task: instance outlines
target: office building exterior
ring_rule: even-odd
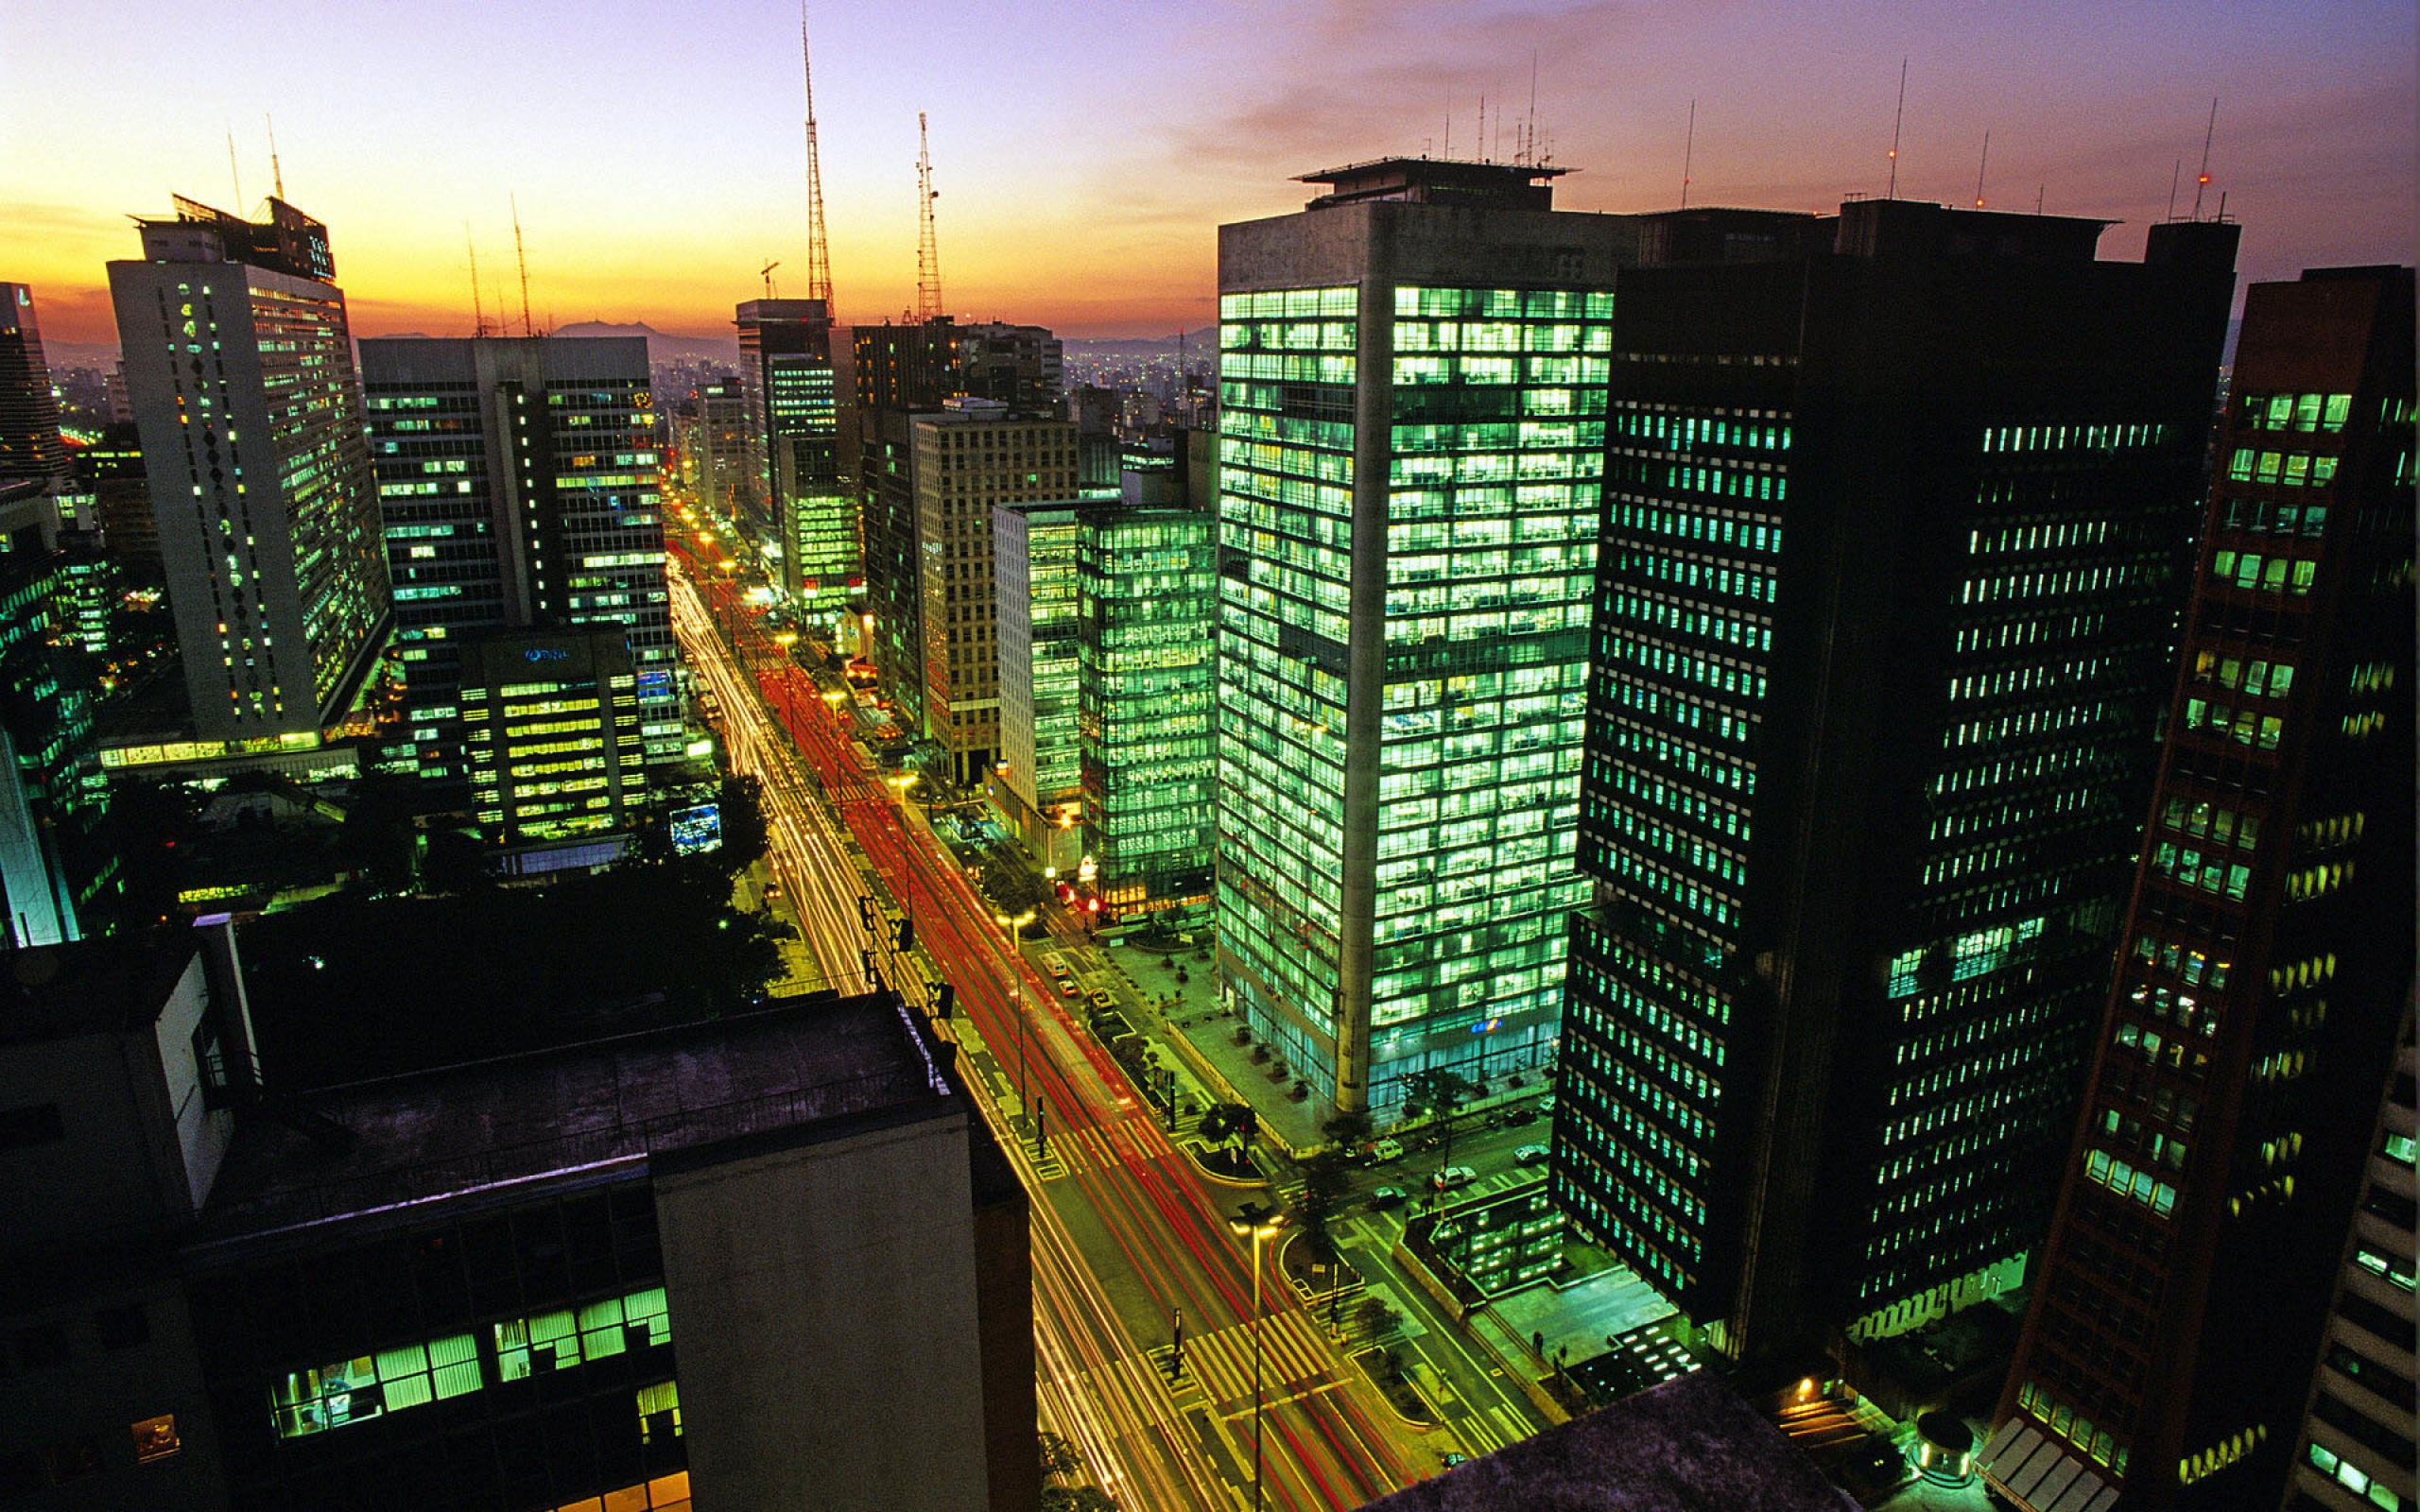
[[[466,782],[458,678],[463,639],[499,630],[614,627],[627,642],[648,760],[679,760],[683,739],[665,566],[652,391],[643,338],[513,337],[460,339],[387,338],[361,342],[365,397],[406,694],[411,759],[421,779],[451,789]]]
[[[1061,415],[1062,355],[1059,342],[1042,328],[991,323],[967,327],[942,318],[915,324],[854,327],[851,335],[850,391],[864,555],[865,611],[871,618],[871,654],[904,728],[927,729],[928,632],[925,617],[927,556],[922,535],[915,430],[918,418],[942,411],[952,398],[971,396],[992,402],[1019,421]],[[1021,498],[1066,498],[1077,492],[1072,485],[1052,493],[1020,494]]]
[[[1405,1076],[1430,1067],[1491,1074],[1550,1061],[1561,1010],[1565,915],[1582,890],[1571,872],[1588,599],[1603,451],[1601,409],[1616,275],[1635,237],[1623,219],[1552,212],[1549,169],[1396,159],[1305,177],[1331,187],[1301,214],[1220,228],[1217,912],[1222,995],[1323,1101],[1386,1115],[1401,1103]]]
[[[831,325],[824,301],[769,299],[740,303],[735,313],[760,459],[758,484],[772,516],[783,590],[809,618],[829,628],[841,623],[853,593],[862,588],[863,573],[856,501],[843,476]]]
[[[1063,421],[1019,419],[1008,405],[982,398],[949,400],[939,413],[915,416],[911,426],[925,734],[946,752],[956,782],[974,784],[990,777],[1000,749],[998,611],[992,532],[994,509],[1000,505],[1064,499],[1074,492],[1076,456],[1072,427]]]
[[[702,500],[744,533],[761,540],[771,534],[757,479],[759,449],[754,432],[747,386],[738,378],[716,377],[701,382],[692,395],[694,405],[685,449],[694,471],[694,485]]]
[[[631,826],[646,788],[646,742],[634,656],[621,635],[604,627],[581,631],[495,631],[465,638],[458,650],[462,763],[474,812],[491,843],[500,847],[562,842],[621,833]]]
[[[2413,1026],[2408,1010],[2371,1146],[2362,1197],[2345,1245],[2311,1383],[2309,1403],[2290,1463],[2285,1512],[2366,1512],[2371,1507],[2420,1505],[2411,1442],[2414,1410],[2415,1247],[2413,1224],[2415,1137]]]
[[[63,486],[69,478],[69,462],[60,430],[60,413],[43,349],[31,287],[21,284],[0,283],[0,483],[39,477]]]
[[[973,1111],[945,1045],[890,997],[804,1001],[754,1013],[291,1097],[251,1080],[249,1020],[222,945],[204,958],[187,930],[160,940],[88,942],[45,954],[52,970],[0,1035],[0,1194],[22,1217],[0,1244],[12,1280],[0,1311],[13,1343],[11,1373],[0,1378],[0,1484],[28,1507],[484,1506],[530,1509],[901,1504],[973,1512],[1037,1505],[1031,1305],[1024,1194]],[[600,1105],[579,1088],[615,1088]]]
[[[1863,200],[1829,217],[1715,211],[1650,217],[1617,299],[1579,863],[1594,895],[1575,919],[1551,1179],[1565,1212],[1680,1307],[1713,1349],[1757,1359],[1893,1335],[2017,1285],[2044,1228],[2125,889],[2183,590],[2232,276],[2234,225],[2157,226],[2140,264],[2095,260],[2103,222]]]
[[[131,584],[157,585],[163,576],[157,518],[153,512],[137,427],[130,421],[109,424],[94,444],[75,449],[71,456],[74,489],[92,501],[91,518],[83,523],[87,528],[97,528],[105,539],[109,555]]]
[[[175,219],[140,221],[145,260],[110,263],[110,280],[196,730],[204,743],[311,738],[341,717],[385,640],[389,603],[347,317],[324,226],[277,199],[261,224],[179,198]]]
[[[57,944],[105,932],[113,924],[125,884],[123,861],[107,828],[108,790],[98,761],[95,723],[99,662],[83,644],[76,610],[77,587],[89,561],[60,550],[51,479],[26,478],[0,485],[0,902],[6,909],[4,938],[10,947]]]
[[[1068,853],[1081,808],[1081,765],[1078,745],[1079,661],[1078,591],[1080,523],[1092,506],[1080,501],[995,507],[992,527],[996,601],[1000,745],[991,784],[995,803],[1025,844],[1054,872],[1073,873],[1080,857]]]
[[[2364,1232],[2411,1228],[2409,1162],[2399,1184],[2366,1179],[2379,1082],[2411,996],[2413,950],[2412,656],[2413,276],[2410,268],[2325,269],[2249,289],[2157,777],[2085,1082],[2038,1280],[1986,1459],[1991,1478],[2016,1505],[2042,1512],[2069,1480],[2140,1508],[2277,1506],[2306,1405],[2306,1363],[2324,1329],[2348,1217]],[[2313,1440],[2330,1448],[2350,1438],[2411,1466],[2411,1335],[2404,1330],[2395,1349],[2324,1380]],[[2361,1377],[2389,1392],[2387,1436],[2340,1408]]]
[[[1077,738],[1082,793],[1082,849],[1095,862],[1094,888],[1118,917],[1172,907],[1203,908],[1210,903],[1215,855],[1213,725],[1218,666],[1212,639],[1218,604],[1217,548],[1208,500],[1188,506],[1172,469],[1138,471],[1129,466],[1123,499],[1114,507],[1088,511],[1077,523]]]

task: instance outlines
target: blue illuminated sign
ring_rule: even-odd
[[[558,648],[528,648],[524,653],[527,660],[533,663],[544,661],[569,661],[569,651]]]
[[[707,803],[673,812],[668,818],[668,830],[675,852],[683,855],[702,853],[718,849],[722,839],[718,803]]]

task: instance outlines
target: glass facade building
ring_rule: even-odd
[[[621,637],[611,632],[569,633],[505,631],[468,640],[459,647],[458,674],[463,761],[475,813],[490,844],[501,846],[565,840],[627,829],[645,787],[646,749],[634,655]]]
[[[1002,506],[994,511],[993,537],[998,611],[998,664],[1001,744],[993,783],[1005,790],[1000,804],[1028,844],[1046,850],[1059,812],[1076,799],[1081,781],[1077,741],[1078,632],[1077,550],[1080,504]],[[1074,867],[1074,859],[1049,858],[1045,864]]]
[[[1222,228],[1218,528],[1218,926],[1224,994],[1321,1098],[1386,1114],[1401,1101],[1403,1076],[1431,1066],[1488,1076],[1550,1061],[1560,1017],[1567,912],[1583,891],[1572,870],[1589,587],[1594,564],[1614,274],[1634,243],[1625,220],[1550,212],[1543,169],[1399,160],[1309,177],[1334,187],[1300,215]]]
[[[1077,562],[1080,673],[1076,726],[1083,799],[1083,848],[1097,863],[1096,889],[1117,913],[1205,903],[1211,892],[1214,804],[1211,725],[1217,665],[1211,637],[1217,595],[1212,518],[1207,509],[1117,505],[1087,511],[1080,520]]]
[[[840,475],[838,397],[828,312],[821,300],[764,300],[737,305],[736,321],[759,456],[757,487],[772,509],[781,585],[806,615],[827,627],[838,627],[863,576],[856,505]]]
[[[1580,863],[1594,894],[1577,917],[1553,1143],[1552,1189],[1572,1220],[1676,1303],[1716,1349],[1757,1358],[1904,1332],[2017,1284],[2048,1216],[2051,1168],[2070,1125],[2150,772],[2232,275],[2233,225],[2157,227],[2143,264],[2096,262],[2100,223],[1868,201],[1825,217],[1772,214],[1754,237],[1761,260],[1679,254],[1624,274],[1615,320],[1609,452],[1582,792]],[[1689,248],[1701,218],[1686,211],[1651,224],[1650,244]]]

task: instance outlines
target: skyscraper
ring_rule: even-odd
[[[992,788],[994,800],[1020,839],[1050,868],[1072,872],[1079,860],[1064,838],[1081,809],[1081,768],[1078,745],[1079,662],[1078,589],[1080,520],[1107,501],[1063,500],[995,506],[992,522],[999,734]]]
[[[341,716],[382,644],[389,618],[388,585],[343,293],[336,284],[325,227],[279,199],[268,200],[269,219],[257,224],[179,198],[174,218],[139,222],[145,260],[110,263],[111,286],[197,733],[206,742],[313,736]]]
[[[503,337],[466,339],[384,338],[361,342],[364,387],[407,695],[407,716],[417,770],[427,781],[458,784],[464,779],[456,658],[461,638],[502,628],[615,627],[631,652],[641,726],[649,761],[679,759],[683,735],[665,569],[651,387],[644,338]]]
[[[2359,1512],[2365,1506],[2420,1504],[2412,1456],[2401,1447],[2411,1439],[2414,1396],[2415,1275],[2414,1206],[2415,1117],[2413,1022],[2408,1011],[2373,1139],[2360,1207],[2355,1212],[2319,1352],[2299,1444],[2291,1457],[2286,1512]]]
[[[638,699],[633,656],[622,634],[599,626],[583,631],[528,631],[467,636],[458,649],[456,696],[461,708],[462,765],[470,784],[474,812],[492,845],[506,846],[535,842],[544,845],[621,832],[631,824],[645,788],[644,715]]]
[[[911,425],[925,733],[948,752],[959,783],[978,782],[991,772],[1000,749],[998,636],[999,599],[995,584],[992,522],[995,505],[1064,499],[1075,491],[1076,455],[1073,427],[1062,420],[1026,419],[997,401],[963,397],[947,402],[939,413],[916,416]]]
[[[2132,1508],[2276,1506],[2349,1214],[2361,1189],[2378,1091],[2413,985],[2412,654],[2413,273],[2408,268],[2325,269],[2249,289],[2157,781],[2097,1036],[2040,1275],[1986,1458],[1991,1477],[2021,1507],[2047,1512],[2053,1481],[2103,1486]],[[2406,1384],[2389,1440],[2331,1409],[2321,1419],[2411,1466],[2411,1331],[2394,1340]],[[2389,1228],[2411,1228],[2409,1160],[2399,1190],[2377,1187],[2363,1208]]]
[[[0,485],[0,904],[6,904],[0,936],[10,947],[58,944],[107,930],[125,885],[122,860],[105,829],[109,792],[98,764],[95,725],[99,660],[82,647],[73,617],[77,574],[93,564],[56,549],[59,524],[49,478],[25,478]]]
[[[1641,266],[1618,284],[1579,860],[1593,895],[1575,924],[1550,1179],[1563,1211],[1680,1307],[1716,1349],[1754,1357],[1897,1333],[2018,1283],[2043,1229],[2110,954],[2150,770],[2212,409],[2238,228],[2229,223],[2154,226],[2142,263],[2095,260],[2104,222],[1875,200],[1846,203],[1836,216],[1692,210],[1647,219]]]
[[[830,323],[822,300],[769,300],[741,302],[735,311],[746,383],[764,462],[758,480],[771,509],[783,587],[806,614],[827,625],[837,625],[864,578],[856,504],[843,477]]]
[[[22,284],[0,283],[0,483],[36,477],[64,483],[70,467],[60,432],[60,414],[40,334],[31,288]]]
[[[1301,214],[1221,227],[1218,678],[1218,928],[1222,993],[1322,1100],[1386,1112],[1401,1102],[1405,1075],[1434,1066],[1477,1074],[1533,1066],[1551,1057],[1561,1007],[1566,914],[1582,891],[1570,868],[1615,273],[1635,238],[1629,221],[1550,210],[1552,168],[1397,159],[1304,176],[1332,188]]]

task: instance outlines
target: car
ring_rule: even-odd
[[[1539,1144],[1530,1143],[1518,1146],[1512,1153],[1516,1162],[1523,1165],[1533,1165],[1545,1163],[1549,1158],[1548,1147]]]
[[[1511,1127],[1533,1122],[1540,1116],[1540,1109],[1535,1104],[1522,1103],[1507,1106],[1499,1110],[1493,1121],[1498,1128]]]
[[[1057,982],[1058,991],[1062,997],[1072,999],[1078,995],[1079,989],[1075,981],[1071,978],[1062,978]]]
[[[1550,1116],[1554,1110],[1556,1099],[1554,1093],[1548,1092],[1538,1100],[1534,1106],[1538,1113]]]
[[[1450,1191],[1469,1184],[1477,1179],[1478,1174],[1474,1168],[1464,1165],[1450,1165],[1438,1170],[1430,1178],[1430,1187],[1437,1192]]]
[[[1372,1193],[1370,1204],[1374,1210],[1384,1211],[1404,1205],[1408,1195],[1401,1189],[1391,1186],[1380,1186]]]
[[[1382,1138],[1372,1143],[1368,1147],[1368,1159],[1374,1162],[1391,1161],[1401,1158],[1404,1153],[1404,1148],[1400,1142],[1392,1138]]]
[[[1459,1452],[1447,1451],[1441,1453],[1441,1462],[1443,1469],[1450,1469],[1468,1461],[1469,1456]]]
[[[781,885],[777,883],[768,883],[763,891],[763,896],[768,900],[773,900],[781,898],[784,894]]]
[[[1087,993],[1087,1000],[1096,1010],[1107,1011],[1115,1006],[1115,1001],[1110,993],[1104,990],[1095,989]]]
[[[1058,979],[1065,979],[1072,975],[1071,970],[1063,958],[1054,956],[1048,959],[1047,966],[1049,974]]]

